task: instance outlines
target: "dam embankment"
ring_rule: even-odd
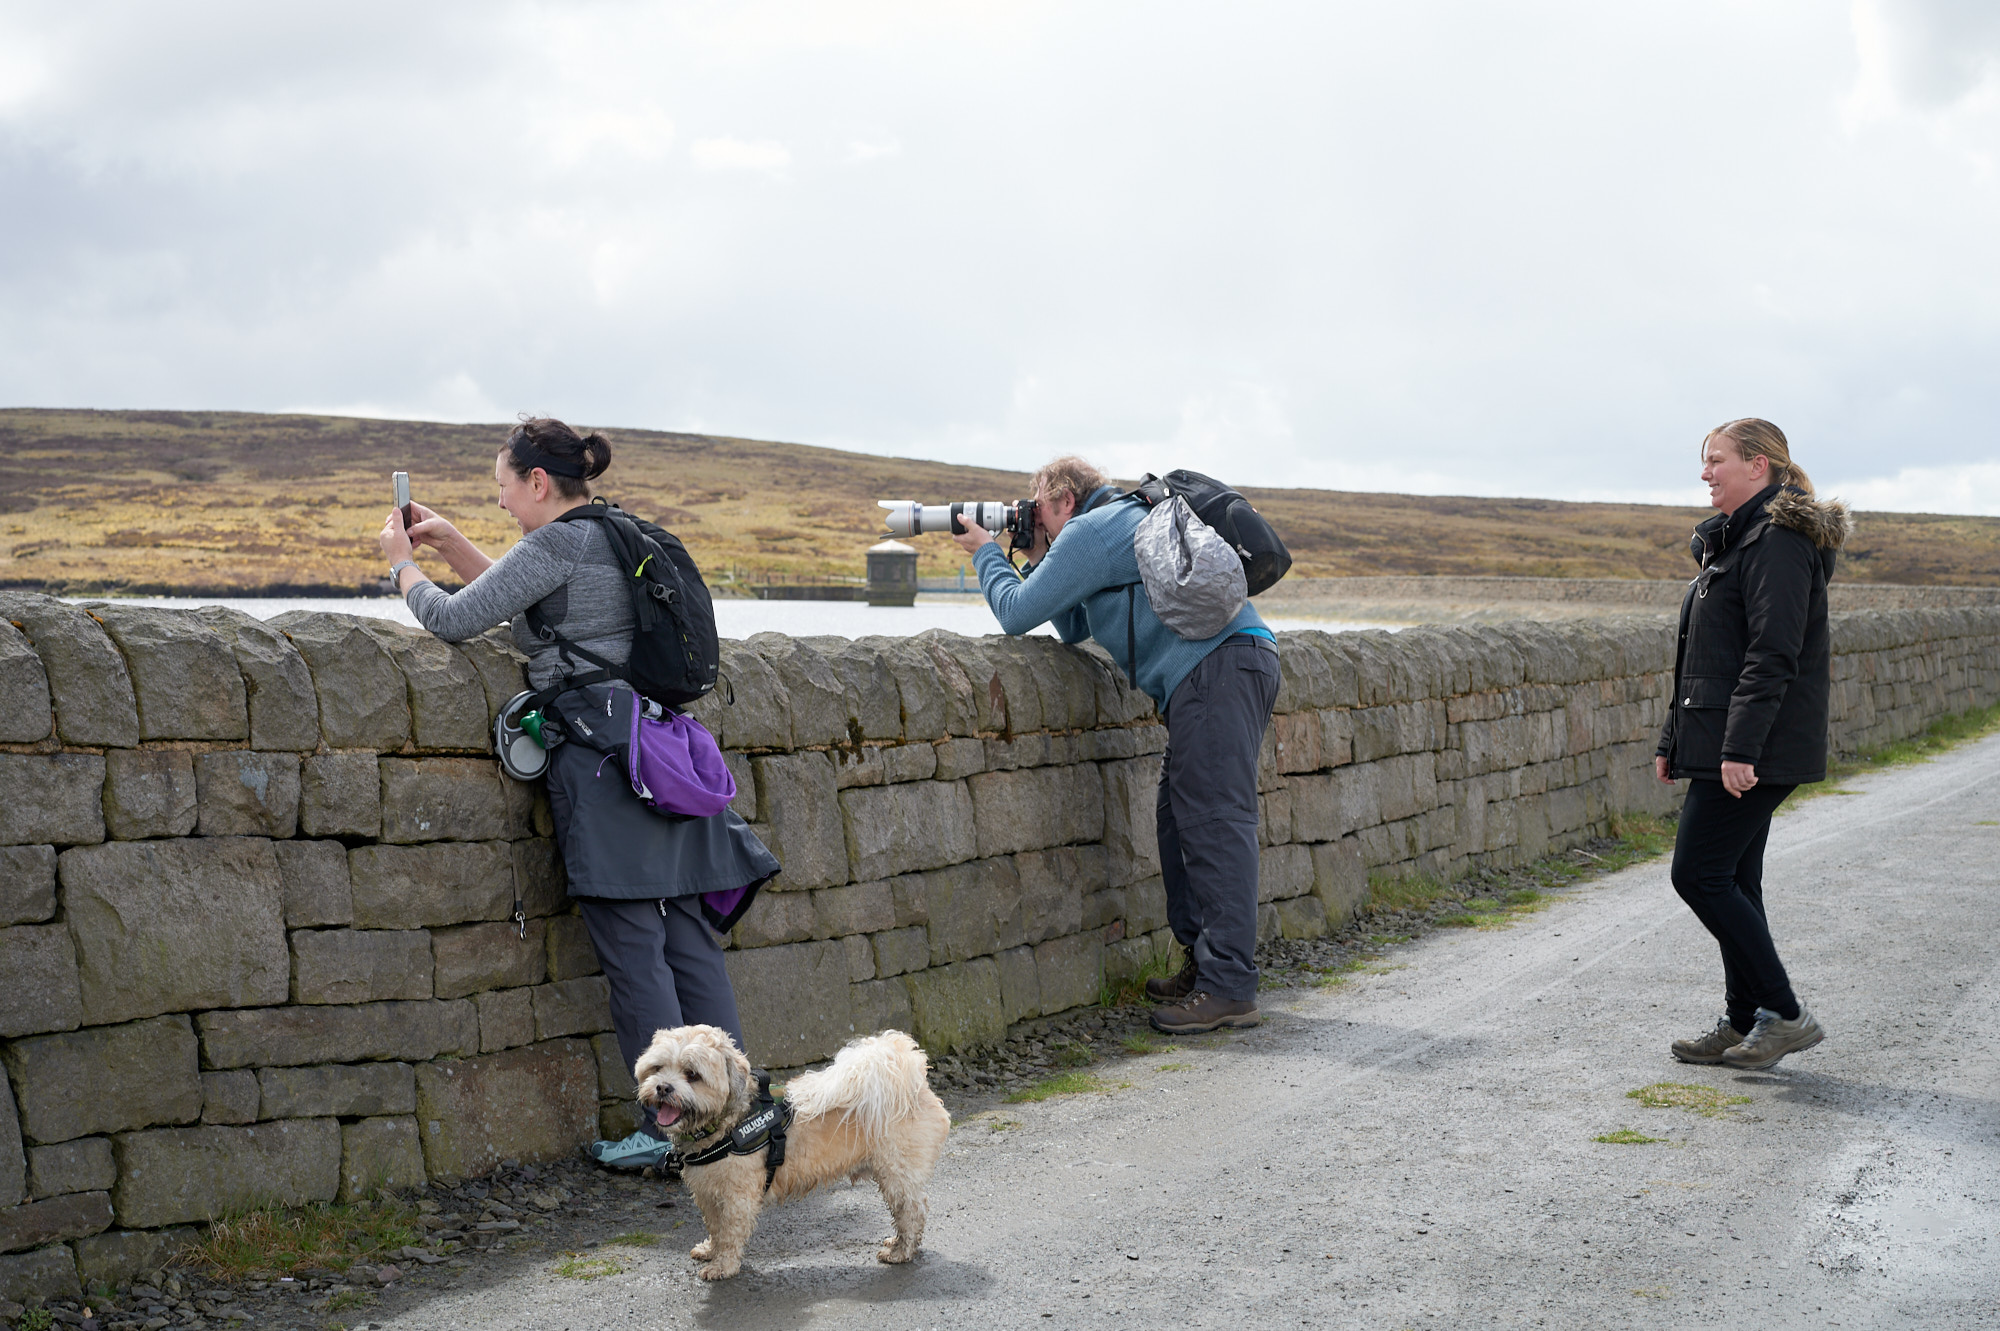
[[[178,611],[0,593],[0,1096],[0,1298],[147,1270],[197,1222],[250,1206],[337,1198],[570,1153],[594,1135],[628,1130],[631,1084],[610,1037],[605,981],[564,889],[541,792],[505,778],[487,750],[491,714],[523,686],[519,659],[499,634],[453,646],[379,620],[299,612],[265,623],[228,610]],[[753,1060],[784,1068],[825,1058],[854,1033],[902,1026],[939,1052],[998,1041],[1012,1023],[1094,1002],[1106,977],[1130,973],[1168,939],[1151,819],[1164,727],[1101,655],[1046,640],[927,635],[904,639],[756,637],[723,645],[734,705],[712,697],[693,709],[721,741],[740,788],[737,803],[785,865],[728,945]],[[1528,860],[1604,831],[1617,812],[1666,810],[1675,796],[1649,776],[1673,660],[1671,625],[1629,618],[1411,629],[1400,633],[1280,634],[1284,681],[1262,759],[1261,930],[1313,937],[1361,908],[1371,872],[1438,875]],[[2000,607],[1857,612],[1836,616],[1832,740],[1841,751],[1868,749],[2000,696]]]

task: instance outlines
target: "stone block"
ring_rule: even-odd
[[[1,1050],[17,1097],[21,1132],[30,1143],[51,1144],[85,1136],[159,1124],[194,1122],[201,1114],[203,1099],[197,1045],[187,1016],[176,1015],[145,1021],[14,1040]]]
[[[552,838],[543,837],[511,843],[512,876],[515,894],[528,918],[546,917],[570,909],[562,864]]]
[[[1097,929],[1124,918],[1127,910],[1127,888],[1109,888],[1088,895],[1082,900],[1081,927],[1087,929]]]
[[[479,1053],[491,1053],[532,1043],[535,1037],[532,990],[514,989],[484,992],[475,996],[479,1028]]]
[[[777,675],[789,703],[791,730],[786,747],[797,748],[846,740],[849,714],[845,682],[816,651],[798,639],[774,633],[758,633],[747,639],[745,645],[763,659]]]
[[[131,748],[137,745],[140,735],[136,704],[125,661],[94,617],[73,605],[42,594],[0,591],[0,617],[25,633],[46,673],[46,681],[55,711],[55,733],[65,744]]]
[[[0,926],[47,921],[54,915],[56,906],[56,852],[52,846],[0,846]]]
[[[186,751],[115,749],[105,753],[106,775],[102,798],[107,834],[116,840],[187,836],[194,830],[197,818],[197,785],[192,756]]]
[[[292,1206],[335,1199],[338,1190],[341,1149],[341,1126],[331,1117],[233,1126],[209,1126],[157,1129],[122,1134],[114,1140],[120,1178],[111,1193],[118,1223],[128,1228],[147,1228],[204,1220],[267,1205]]]
[[[1257,907],[1257,936],[1258,946],[1262,946],[1280,937],[1280,920],[1275,903],[1264,903]]]
[[[832,759],[826,753],[808,752],[755,758],[758,820],[772,829],[771,847],[784,866],[783,876],[773,885],[782,889],[826,887],[848,882],[848,850],[842,823],[836,772]]]
[[[186,1249],[199,1241],[200,1232],[192,1227],[171,1227],[154,1230],[111,1230],[76,1241],[74,1246],[77,1275],[90,1287],[102,1285],[118,1286],[137,1281],[169,1264]]]
[[[335,1200],[345,1203],[363,1200],[387,1192],[398,1192],[422,1187],[427,1182],[424,1161],[415,1117],[369,1117],[360,1122],[343,1125],[339,1191]]]
[[[197,1016],[204,1060],[210,1068],[269,1067],[375,1060],[423,1061],[443,1055],[477,1053],[480,1041],[477,1009],[467,1000],[450,1001],[396,1001],[350,1006],[308,1006],[205,1012]]]
[[[601,976],[592,976],[537,986],[531,990],[537,1040],[545,1041],[563,1036],[592,1034],[612,1029],[608,982]]]
[[[997,973],[1003,1019],[1009,1024],[1040,1014],[1042,1009],[1033,948],[1025,945],[994,954],[993,959]]]
[[[828,751],[834,762],[837,788],[842,789],[858,786],[884,785],[886,777],[879,747],[870,745],[857,751],[850,747],[838,746]]]
[[[1276,901],[1281,936],[1288,939],[1312,939],[1324,936],[1328,930],[1328,922],[1324,907],[1316,896],[1306,895]]]
[[[1119,983],[1135,979],[1147,966],[1167,962],[1169,958],[1179,959],[1177,947],[1170,931],[1163,929],[1150,934],[1130,936],[1102,947],[1102,972],[1105,978]]]
[[[513,697],[528,687],[525,676],[526,657],[513,646],[510,628],[498,627],[455,645],[478,677],[485,694],[488,722]]]
[[[347,1004],[400,999],[426,999],[432,997],[432,948],[430,935],[421,930],[332,930],[298,930],[289,935],[292,952],[291,1002],[307,1004]],[[456,994],[438,994],[439,998],[461,996]]]
[[[1094,931],[1045,941],[1034,948],[1042,1013],[1051,1014],[1096,1002],[1101,992],[1105,969],[1105,949],[1101,934]]]
[[[32,1147],[28,1152],[29,1191],[32,1197],[38,1199],[85,1192],[108,1192],[117,1176],[109,1138],[92,1136],[51,1145]]]
[[[1107,872],[1110,885],[1121,886],[1160,873],[1156,813],[1161,761],[1156,754],[1126,760],[1101,763],[1104,813],[1103,843],[1107,853]]]
[[[802,892],[765,892],[760,894],[732,931],[732,937],[739,948],[757,948],[809,939],[814,936],[816,923],[811,894]]]
[[[979,849],[972,799],[963,783],[932,781],[853,789],[839,793],[848,856],[855,879],[864,881],[964,862],[973,858]]]
[[[792,1067],[831,1057],[850,1034],[849,985],[844,948],[829,940],[726,952],[725,960],[738,1003],[748,1055],[755,1066]]]
[[[539,1164],[570,1158],[593,1139],[598,1125],[597,1069],[589,1046],[582,1040],[566,1039],[462,1060],[424,1065],[417,1070],[418,1122],[426,1172],[433,1178],[468,1178],[486,1174],[505,1159]]]
[[[550,980],[560,981],[601,973],[601,966],[584,921],[579,916],[563,915],[548,919],[546,936],[547,976]]]
[[[260,1092],[260,1119],[335,1117],[365,1117],[414,1113],[415,1107],[414,1073],[410,1064],[398,1062],[380,1062],[351,1065],[340,1064],[262,1069],[257,1074]]]
[[[321,837],[349,836],[375,838],[382,830],[381,787],[377,757],[373,752],[316,754],[305,758],[302,773],[299,830],[304,836]]]
[[[919,742],[883,748],[881,753],[884,781],[890,783],[930,779],[938,773],[938,749],[931,744]]]
[[[406,685],[413,743],[422,750],[480,750],[490,747],[488,696],[477,670],[462,652],[423,630],[386,619],[366,619],[367,628],[399,667]]]
[[[272,845],[278,864],[285,925],[291,929],[349,925],[353,916],[347,849],[336,841],[284,841]]]
[[[349,853],[354,922],[357,927],[411,928],[505,919],[511,915],[514,896],[514,874],[509,842],[440,842],[418,846],[362,846]]]
[[[170,1011],[283,1003],[290,992],[290,955],[286,946],[277,860],[269,841],[246,838],[123,842],[69,849],[58,860],[69,930],[76,941],[85,1021],[90,1024],[118,1022]]]
[[[590,1043],[598,1074],[598,1094],[601,1099],[631,1100],[637,1096],[637,1087],[632,1068],[625,1061],[615,1033],[605,1033],[593,1036]]]
[[[984,741],[977,738],[966,737],[942,740],[932,746],[935,759],[934,778],[939,781],[955,782],[986,770],[986,747]]]
[[[27,1198],[27,1172],[25,1148],[21,1137],[19,1117],[9,1078],[0,1070],[0,1209],[14,1205]]]
[[[815,926],[811,937],[832,938],[873,933],[894,927],[896,923],[892,892],[888,881],[877,881],[821,890],[813,893]]]
[[[874,963],[873,945],[868,936],[860,934],[850,934],[838,939],[847,960],[847,975],[851,983],[875,978],[877,974]]]
[[[1313,845],[1310,849],[1313,872],[1313,894],[1321,902],[1325,915],[1335,928],[1359,916],[1369,900],[1369,886],[1366,867],[1357,838],[1350,836],[1338,841]]]
[[[104,840],[105,828],[102,800],[106,761],[99,755],[66,753],[35,755],[0,753],[0,804],[9,814],[0,824],[0,841],[9,844],[52,843],[58,845],[93,844]]]
[[[959,1050],[994,1046],[1004,1040],[1007,1026],[1000,992],[998,970],[991,957],[982,957],[918,972],[907,976],[915,1038],[934,1055]]]
[[[22,1303],[81,1295],[76,1265],[70,1246],[56,1244],[30,1252],[0,1256],[0,1300]]]
[[[901,877],[892,881],[898,917],[927,925],[932,966],[989,954],[1024,942],[1020,879],[1012,858],[984,859],[926,874]]]
[[[249,730],[245,687],[228,642],[188,611],[99,602],[88,607],[122,653],[134,691],[142,740],[248,740]]]
[[[63,1240],[85,1237],[108,1228],[112,1220],[111,1202],[108,1193],[97,1191],[50,1198],[25,1204],[0,1212],[0,1252],[17,1252]]]
[[[1133,936],[1151,932],[1165,926],[1167,922],[1166,897],[1163,878],[1156,876],[1125,887],[1125,918],[1127,934]]]
[[[1082,904],[1085,897],[1107,887],[1108,858],[1102,845],[1057,848],[1023,853],[1014,857],[1020,884],[1023,940],[1032,944],[1047,938],[1078,932],[1082,927]]]
[[[856,1035],[865,1035],[887,1030],[911,1031],[915,1024],[907,983],[902,977],[850,984],[849,1004],[851,1024]]]
[[[327,748],[367,749],[374,752],[395,751],[410,739],[411,723],[407,686],[393,659],[369,631],[374,621],[363,617],[323,612],[291,611],[267,621],[291,640],[307,664],[317,696],[321,737]]]
[[[192,614],[229,644],[247,697],[250,747],[265,751],[308,751],[319,745],[317,701],[308,667],[299,652],[281,632],[241,611],[219,607],[202,607]]]
[[[791,745],[792,727],[789,696],[774,668],[747,643],[724,639],[720,643],[720,675],[733,690],[734,704],[724,705],[721,688],[686,710],[714,734],[719,744],[731,749],[788,749]]]
[[[199,797],[199,833],[204,837],[241,836],[292,837],[297,830],[300,799],[300,760],[298,754],[227,751],[198,755],[194,764]]]
[[[927,930],[921,925],[879,932],[870,937],[876,974],[882,978],[928,968],[930,952]]]
[[[488,758],[380,759],[381,808],[381,840],[393,843],[502,840],[510,831],[509,811],[497,764]]]
[[[980,774],[967,779],[976,820],[977,852],[980,856],[1001,855],[1071,843],[1100,841],[1105,834],[1104,795],[1101,775],[1095,763],[1082,763],[1065,766]]]
[[[1260,852],[1258,898],[1261,903],[1300,896],[1310,891],[1313,883],[1313,872],[1309,850],[1304,845],[1289,844],[1266,847]]]
[[[0,717],[0,743],[33,743],[52,736],[54,718],[45,668],[25,635],[4,618],[0,618],[0,697],[9,698],[9,706]]]
[[[545,785],[541,782],[519,782],[499,770],[498,774],[505,804],[505,839],[511,840],[549,834],[553,831],[553,821],[548,812]]]
[[[922,647],[908,639],[879,637],[861,640],[880,652],[882,661],[895,681],[904,738],[912,742],[932,740],[948,733],[947,695],[934,664]]]
[[[7,995],[0,1007],[0,1038],[76,1029],[82,1022],[84,1011],[74,944],[64,924],[43,924],[0,928],[0,991]]]
[[[261,1090],[256,1072],[245,1069],[201,1073],[203,1096],[202,1123],[230,1125],[257,1122],[261,1101]]]
[[[513,988],[540,984],[547,976],[546,920],[527,920],[524,938],[512,922],[485,923],[438,929],[431,934],[431,950],[435,958],[434,994],[441,999],[457,998],[488,990]]]

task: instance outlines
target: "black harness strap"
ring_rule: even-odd
[[[683,1157],[683,1167],[696,1167],[714,1163],[729,1155],[750,1155],[765,1151],[766,1182],[764,1191],[769,1191],[777,1170],[785,1162],[786,1134],[794,1114],[791,1103],[774,1098],[769,1090],[770,1078],[768,1072],[756,1072],[758,1092],[750,1114],[718,1142]]]

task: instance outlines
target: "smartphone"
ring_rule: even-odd
[[[406,532],[413,522],[409,476],[406,471],[396,471],[391,475],[394,488],[395,505],[402,514],[403,522]]]

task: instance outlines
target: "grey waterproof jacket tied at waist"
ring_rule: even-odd
[[[1820,501],[1795,488],[1773,485],[1730,515],[1716,515],[1697,526],[1690,546],[1702,572],[1690,583],[1681,608],[1673,695],[1657,752],[1668,759],[1672,777],[1717,779],[1724,760],[1752,764],[1762,784],[1801,784],[1825,779],[1830,686],[1830,643],[1827,585],[1852,522],[1839,501]]]

